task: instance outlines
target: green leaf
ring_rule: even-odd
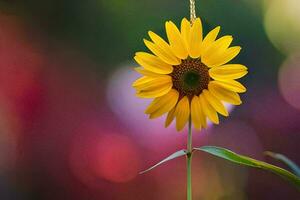
[[[285,156],[281,154],[268,151],[264,152],[264,154],[271,157],[284,163],[299,177],[300,177],[300,168],[291,160]]]
[[[268,163],[253,159],[249,157],[237,154],[231,151],[224,148],[212,146],[205,146],[198,148],[194,148],[194,150],[202,151],[213,155],[238,164],[266,170],[278,175],[293,184],[300,190],[300,178],[288,171],[279,167],[269,164]]]
[[[166,162],[182,156],[186,155],[186,150],[181,150],[179,151],[178,151],[172,154],[163,160],[153,166],[146,170],[139,173],[141,174],[145,173],[157,167]]]

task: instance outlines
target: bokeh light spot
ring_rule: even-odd
[[[109,181],[114,182],[127,182],[133,179],[138,173],[139,168],[138,151],[134,146],[134,144],[126,137],[121,135],[111,134],[102,137],[96,147],[96,152],[99,158],[95,158],[94,169],[99,176],[104,178]]]
[[[266,10],[264,22],[265,29],[268,36],[271,41],[275,46],[277,48],[281,51],[285,53],[289,53],[294,52],[300,50],[300,11],[299,0],[271,0],[266,3]]]
[[[94,123],[88,122],[82,126],[79,133],[74,138],[70,150],[70,155],[69,159],[71,171],[79,180],[88,186],[94,188],[100,188],[104,180],[115,183],[127,182],[135,178],[140,169],[140,157],[136,145],[130,138],[115,131],[108,130]]]
[[[298,55],[293,55],[289,57],[281,67],[279,73],[279,79],[278,79],[280,91],[284,99],[291,105],[295,108],[299,109],[300,110],[300,62],[300,54],[296,54]]]

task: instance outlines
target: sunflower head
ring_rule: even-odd
[[[188,58],[190,59],[182,60],[181,64],[173,68],[173,72],[169,75],[172,77],[173,87],[175,89],[179,92],[179,96],[182,97],[186,96],[190,98],[190,99],[195,95],[200,95],[204,89],[207,89],[209,84],[210,78],[208,70],[208,67],[202,63],[200,59],[194,59]]]
[[[247,74],[247,69],[244,65],[238,64],[227,64],[239,54],[241,47],[237,46],[230,47],[233,40],[232,36],[227,35],[217,38],[221,27],[217,27],[209,32],[203,39],[202,32],[202,24],[199,17],[191,24],[185,17],[181,23],[180,31],[173,22],[169,21],[165,23],[168,42],[163,39],[152,31],[148,32],[151,41],[144,39],[145,44],[152,53],[141,52],[137,52],[134,58],[140,66],[135,70],[143,76],[133,83],[137,96],[141,98],[154,98],[145,112],[152,119],[167,114],[166,123],[167,128],[176,117],[176,127],[178,131],[182,130],[190,117],[195,128],[199,129],[207,127],[207,119],[216,124],[219,123],[218,113],[224,116],[228,116],[228,112],[224,106],[224,102],[236,105],[242,104],[238,93],[246,92],[246,88],[236,80]]]

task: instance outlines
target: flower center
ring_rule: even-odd
[[[173,66],[174,68],[173,72],[170,74],[172,78],[173,84],[173,88],[177,90],[179,93],[180,97],[188,96],[191,99],[195,95],[199,95],[205,89],[207,89],[210,78],[208,71],[208,67],[204,64],[202,63],[200,59],[185,59],[187,60],[183,60],[181,64],[176,66]]]

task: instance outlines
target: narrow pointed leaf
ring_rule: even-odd
[[[181,150],[179,151],[178,151],[172,154],[163,160],[153,166],[146,170],[139,173],[141,174],[145,173],[159,166],[164,163],[179,157],[186,155],[186,150]]]
[[[295,163],[291,160],[285,156],[281,154],[268,151],[264,152],[264,154],[271,157],[284,163],[299,177],[300,177],[300,170],[299,166],[295,165],[297,164]]]
[[[269,164],[265,162],[259,161],[246,156],[240,155],[233,152],[224,148],[212,146],[205,146],[198,148],[194,148],[194,150],[202,151],[213,155],[219,157],[237,164],[262,169],[272,172],[276,174],[290,182],[296,186],[299,191],[300,189],[300,178],[298,177],[294,174],[286,170],[276,166]]]

